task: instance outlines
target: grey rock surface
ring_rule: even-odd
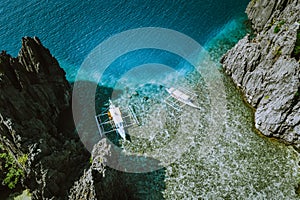
[[[296,0],[273,1],[269,0],[252,0],[249,4],[246,11],[257,34],[253,39],[248,35],[241,40],[230,50],[225,54],[221,60],[226,73],[231,76],[234,82],[243,92],[247,101],[255,110],[255,127],[266,136],[275,137],[300,148],[300,103],[299,99],[300,85],[300,66],[299,57],[295,57],[294,53],[297,37],[300,31],[300,2]]]
[[[102,197],[108,198],[108,196],[98,191],[106,191],[106,188],[101,188],[96,192],[96,188],[95,188],[100,181],[95,180],[95,174],[105,177],[105,165],[107,157],[111,154],[110,153],[111,149],[109,143],[108,145],[107,140],[108,139],[104,138],[98,142],[94,147],[92,153],[90,163],[91,161],[91,166],[87,169],[85,170],[83,175],[81,176],[79,180],[75,182],[69,193],[69,194],[68,198],[73,200],[74,199],[96,199]],[[108,191],[112,191],[111,187]],[[107,179],[109,178],[108,176]]]

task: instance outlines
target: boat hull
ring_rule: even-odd
[[[174,88],[166,88],[166,90],[171,96],[177,100],[182,103],[190,106],[197,109],[201,109],[200,107],[194,104],[191,100],[190,96],[187,95],[182,92],[181,91]]]

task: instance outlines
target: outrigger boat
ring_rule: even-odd
[[[126,140],[126,133],[125,128],[132,126],[136,124],[138,125],[139,123],[135,114],[132,108],[128,106],[128,108],[124,113],[128,114],[123,116],[120,108],[115,106],[112,102],[113,101],[109,100],[109,106],[104,113],[100,114],[96,116],[95,117],[97,124],[99,132],[101,136],[107,133],[109,133],[115,131],[125,140]],[[107,128],[107,125],[111,126]]]
[[[186,105],[190,106],[197,109],[202,109],[194,103],[195,98],[199,96],[198,95],[189,91],[185,89],[182,89],[180,90],[173,87],[169,87],[171,88],[166,88],[166,90],[170,95],[165,101],[166,103],[172,107],[177,110],[181,110],[182,107]],[[179,105],[178,103],[174,102],[174,99],[178,101],[179,102],[183,103],[183,105]],[[183,90],[185,91],[182,91]]]

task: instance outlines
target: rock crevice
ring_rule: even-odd
[[[5,149],[15,158],[18,164],[18,158],[27,155],[28,159],[24,167],[25,173],[23,180],[23,187],[30,189],[34,199],[60,198],[67,196],[67,191],[71,188],[74,181],[77,180],[88,162],[89,154],[80,141],[75,131],[74,125],[67,125],[68,119],[72,119],[72,112],[65,118],[60,117],[66,112],[71,109],[71,88],[65,77],[65,73],[56,60],[42,44],[38,38],[32,38],[26,37],[22,39],[22,47],[17,57],[13,58],[4,51],[0,55],[0,142]]]
[[[280,1],[260,0],[252,0],[249,4],[246,11],[251,21],[256,32],[256,36],[252,38],[248,35],[241,40],[230,50],[225,54],[221,60],[226,73],[231,76],[235,84],[244,92],[246,100],[255,110],[255,127],[265,135],[278,138],[284,141],[300,147],[300,105],[299,98],[300,76],[300,64],[299,57],[294,55],[297,42],[298,33],[300,28],[300,3],[296,0],[284,0]]]

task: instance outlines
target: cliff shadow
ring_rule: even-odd
[[[95,188],[98,199],[104,198],[108,200],[122,199],[123,200],[130,200],[147,199],[160,200],[164,199],[163,192],[166,188],[165,181],[165,169],[163,168],[152,172],[144,173],[129,173],[123,172],[107,167],[106,168],[105,177],[98,173],[99,172],[94,171],[93,175],[95,183]]]
[[[87,107],[94,110],[83,110],[83,111],[78,119],[85,124],[85,120],[92,120],[93,128],[84,130],[84,135],[80,135],[80,137],[87,149],[91,152],[99,147],[99,152],[101,152],[101,141],[106,140],[110,147],[108,151],[110,155],[106,159],[104,155],[99,156],[104,159],[108,160],[105,166],[105,170],[104,175],[93,169],[93,177],[96,195],[98,199],[120,199],[124,200],[128,199],[132,200],[137,199],[163,199],[163,192],[166,188],[165,181],[165,168],[160,165],[160,161],[150,157],[140,156],[131,156],[123,154],[123,150],[120,143],[120,136],[114,132],[101,136],[98,129],[95,129],[96,123],[94,116],[87,116],[95,112],[99,114],[106,111],[109,105],[109,101],[114,91],[114,96],[123,93],[121,91],[110,88],[97,85],[91,82],[80,82],[81,88],[83,90],[91,87],[96,89],[93,94],[87,94],[88,97],[94,96],[95,100],[95,105]],[[73,106],[85,107],[86,106],[80,104],[89,101],[85,101],[73,99]],[[148,171],[144,168],[153,169],[148,172],[142,173],[129,173],[125,171]],[[130,139],[130,134],[126,136]]]

